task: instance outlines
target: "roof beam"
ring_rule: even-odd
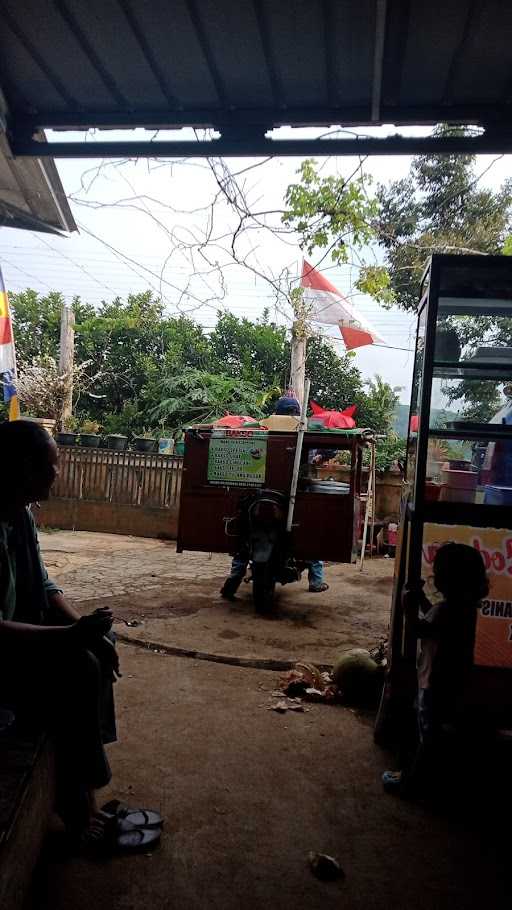
[[[224,110],[201,109],[185,110],[121,111],[86,111],[76,108],[71,111],[38,111],[34,113],[11,116],[11,128],[17,131],[30,132],[40,128],[53,129],[81,129],[93,128],[108,129],[127,128],[172,129],[187,126],[199,128],[219,128],[229,125],[246,126],[258,125],[268,129],[280,126],[304,126],[324,128],[331,126],[368,126],[368,105],[337,107],[243,108]],[[381,104],[380,123],[399,125],[435,125],[446,120],[447,112],[445,106],[414,106],[399,108]],[[484,124],[488,122],[510,122],[512,111],[510,105],[504,104],[496,105],[466,104],[453,105],[449,112],[450,122],[465,124]]]
[[[120,90],[115,81],[100,59],[93,46],[81,28],[75,16],[68,7],[65,0],[53,0],[56,8],[74,36],[77,42],[99,76],[104,85],[115,101],[120,107],[129,107],[129,103]]]
[[[380,121],[383,74],[384,49],[386,32],[387,6],[387,0],[377,0],[374,51],[373,76],[371,114],[371,120],[374,124]]]
[[[237,157],[321,155],[326,156],[391,155],[445,153],[498,154],[512,151],[512,131],[498,130],[475,137],[457,136],[404,137],[397,135],[384,138],[363,137],[355,139],[307,139],[273,140],[258,131],[230,131],[218,140],[198,141],[119,141],[39,142],[27,134],[10,136],[12,153],[17,156],[26,156],[62,158],[160,157],[175,156],[193,158],[227,156]]]

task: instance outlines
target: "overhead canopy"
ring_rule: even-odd
[[[0,227],[8,227],[52,233],[73,231],[77,229],[54,163],[51,159],[13,158],[4,136],[0,138]]]
[[[0,79],[8,104],[8,137],[17,155],[216,154],[284,154],[424,151],[428,148],[489,151],[512,150],[511,118],[512,82],[510,39],[512,32],[512,3],[497,0],[171,0],[2,0],[0,22]],[[270,141],[264,133],[282,125],[326,127],[330,125],[357,126],[433,124],[446,121],[483,125],[485,134],[474,139],[347,139]],[[218,129],[221,139],[193,143],[147,141],[53,142],[38,149],[34,131],[43,128],[81,129],[90,127],[123,128],[141,126],[154,130],[187,126]]]

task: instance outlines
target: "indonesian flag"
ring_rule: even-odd
[[[9,420],[19,419],[19,405],[15,383],[16,371],[16,362],[13,332],[8,299],[0,268],[0,383],[3,388],[4,402],[9,404]]]
[[[345,345],[348,350],[373,343],[386,344],[363,316],[357,315],[353,306],[323,275],[304,260],[301,281],[301,286],[304,290],[304,301],[311,306],[311,317],[314,321],[326,324],[338,325]]]

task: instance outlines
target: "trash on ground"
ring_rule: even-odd
[[[315,665],[307,663],[298,663],[294,669],[289,671],[281,680],[281,689],[287,697],[300,698],[314,702],[331,701],[336,699],[337,693],[329,673],[320,671]]]
[[[318,853],[311,851],[308,856],[310,867],[314,875],[319,879],[325,881],[333,881],[345,878],[345,873],[341,866],[335,858],[326,854]]]
[[[138,620],[125,620],[125,625],[129,627],[137,627],[143,625],[143,622],[142,622]]]
[[[282,698],[270,706],[270,709],[279,713],[286,713],[287,711],[304,712],[305,710],[301,700],[297,698],[294,699],[290,698]]]
[[[280,689],[272,691],[272,697],[282,700],[283,695],[288,699],[309,701],[319,703],[331,703],[352,704],[360,707],[371,706],[378,700],[382,688],[384,671],[387,665],[387,641],[382,640],[371,651],[360,648],[354,648],[343,652],[335,662],[331,673],[322,671],[313,664],[304,662],[297,663],[294,669],[287,672],[280,680]]]
[[[284,713],[288,710],[288,706],[285,700],[277,701],[277,702],[271,706],[271,710],[275,711],[279,713]]]

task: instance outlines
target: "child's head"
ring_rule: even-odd
[[[440,547],[436,554],[433,565],[435,586],[447,599],[454,598],[469,599],[479,601],[488,594],[489,586],[484,563],[481,555],[474,547],[457,543],[449,543]]]

